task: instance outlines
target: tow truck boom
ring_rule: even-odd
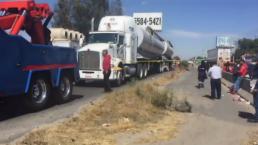
[[[37,44],[47,44],[49,41],[48,35],[50,35],[47,26],[53,15],[53,13],[50,8],[48,4],[37,4],[32,0],[26,0],[24,1],[15,1],[1,2],[0,9],[0,28],[5,30],[10,29],[10,30],[9,34],[13,35],[17,35],[20,31],[20,30],[24,30],[30,35],[32,39],[32,43]],[[44,19],[44,23],[42,22]]]

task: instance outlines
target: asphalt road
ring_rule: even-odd
[[[186,114],[186,122],[180,130],[175,140],[170,141],[161,143],[153,144],[151,145],[242,145],[248,138],[248,134],[253,130],[251,129],[257,128],[257,124],[248,123],[246,118],[251,118],[254,111],[253,107],[244,103],[244,102],[233,101],[233,96],[227,93],[228,88],[222,86],[222,93],[223,95],[221,100],[215,100],[210,98],[210,87],[209,80],[206,80],[204,89],[199,89],[195,87],[197,84],[197,70],[191,70],[182,77],[177,81],[167,87],[174,90],[175,94],[180,97],[186,98],[192,105],[192,113]]]
[[[90,84],[83,86],[76,86],[74,89],[73,99],[69,102],[61,105],[57,105],[51,104],[45,109],[39,112],[33,113],[25,112],[17,98],[8,99],[8,101],[1,101],[0,104],[0,144],[4,144],[12,141],[20,137],[26,133],[39,126],[57,121],[58,120],[71,116],[82,106],[86,104],[99,98],[103,92],[102,86],[98,83]]]

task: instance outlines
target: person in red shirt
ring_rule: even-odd
[[[240,66],[241,65],[239,70],[238,72],[238,76],[233,86],[232,92],[233,94],[238,92],[238,91],[240,88],[241,83],[243,78],[247,75],[248,71],[248,67],[247,63],[243,60],[241,60],[240,62]]]
[[[104,82],[105,83],[104,86],[104,91],[107,92],[111,92],[112,90],[110,84],[109,79],[111,72],[111,56],[109,55],[107,50],[104,50],[103,53],[103,64],[102,69],[103,67]]]

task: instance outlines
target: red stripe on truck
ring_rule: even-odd
[[[58,69],[62,69],[75,68],[76,66],[76,64],[52,64],[48,65],[30,65],[23,68],[23,71],[27,71],[40,70],[45,70]]]

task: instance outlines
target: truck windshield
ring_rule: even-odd
[[[89,36],[88,43],[111,43],[116,44],[117,42],[118,34],[106,33],[98,33],[96,34],[90,34]]]

